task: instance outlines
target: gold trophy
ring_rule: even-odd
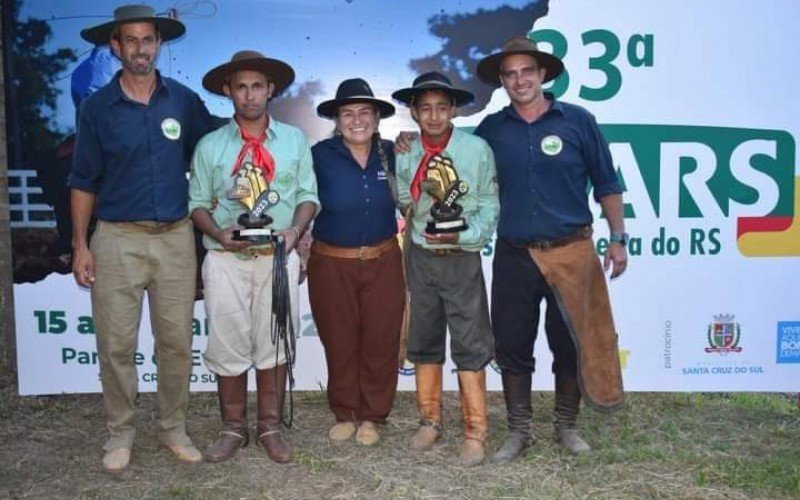
[[[236,175],[234,186],[229,192],[229,198],[236,199],[246,207],[247,211],[238,217],[237,223],[244,228],[233,230],[232,240],[247,241],[257,245],[264,244],[272,241],[272,229],[266,227],[274,221],[266,212],[280,201],[280,196],[278,192],[270,189],[269,185],[264,176],[262,169],[255,167],[252,162],[248,161],[243,163]]]
[[[461,214],[464,210],[456,201],[469,191],[469,185],[464,181],[459,179],[456,171],[450,158],[438,154],[429,159],[426,177],[420,184],[421,189],[433,197],[435,201],[431,208],[430,213],[433,219],[427,222],[426,231],[430,234],[451,233],[465,230],[468,226]]]

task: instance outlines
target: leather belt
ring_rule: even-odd
[[[314,240],[311,247],[312,251],[326,256],[340,258],[350,259],[369,260],[376,259],[386,252],[398,246],[397,239],[393,237],[371,246],[351,247],[341,247],[328,244],[318,240]]]
[[[101,222],[114,225],[118,227],[129,229],[149,234],[161,234],[185,225],[189,223],[189,217],[174,221],[168,221],[168,222],[144,220],[140,221],[101,221]]]
[[[527,242],[520,245],[513,245],[515,246],[544,251],[563,246],[573,242],[591,238],[593,231],[591,226],[582,226],[572,233],[571,233],[564,237],[553,240]]]
[[[464,251],[461,247],[447,248],[426,248],[414,243],[413,246],[422,251],[434,256],[439,257],[462,254]]]
[[[235,252],[230,252],[226,250],[222,249],[214,249],[214,251],[222,253],[232,253],[243,256],[253,258],[260,256],[272,256],[274,253],[274,247],[270,246],[269,247],[247,248],[242,249]]]

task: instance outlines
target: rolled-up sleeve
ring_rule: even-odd
[[[300,134],[299,146],[300,150],[297,177],[298,188],[297,190],[296,205],[306,202],[310,202],[315,204],[315,216],[319,213],[321,208],[318,196],[317,181],[313,166],[313,160],[311,150],[307,139],[304,134]]]
[[[191,164],[191,172],[189,182],[189,192],[188,213],[191,214],[194,209],[199,208],[211,209],[213,196],[212,189],[212,171],[204,151],[204,143],[202,139],[195,149]]]
[[[584,130],[584,142],[582,150],[585,162],[588,167],[589,175],[593,188],[594,199],[599,202],[604,196],[611,194],[621,194],[623,190],[618,178],[608,144],[601,132],[594,116],[587,112]]]
[[[82,103],[76,139],[75,151],[67,185],[72,188],[95,193],[99,190],[103,175],[103,156],[101,151],[93,109],[89,107],[91,100],[87,100]]]
[[[469,227],[460,235],[459,244],[466,246],[483,245],[490,241],[495,230],[499,214],[499,203],[496,182],[496,168],[493,153],[487,144],[482,150],[478,162],[478,185],[476,186],[478,202],[478,212],[470,217]]]

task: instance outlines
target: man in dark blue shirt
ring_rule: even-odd
[[[555,437],[574,455],[590,449],[575,430],[582,389],[589,402],[606,409],[621,404],[622,386],[616,338],[605,279],[591,239],[592,216],[588,206],[587,185],[592,185],[595,200],[601,204],[611,234],[603,268],[613,267],[611,278],[619,276],[626,268],[627,258],[621,192],[609,150],[593,116],[583,108],[556,100],[553,95],[542,91],[542,84],[555,78],[564,70],[562,61],[541,51],[526,37],[515,37],[505,44],[502,52],[484,58],[476,68],[483,83],[505,88],[512,105],[484,119],[475,132],[491,145],[496,158],[501,210],[493,269],[492,298],[492,321],[496,344],[496,359],[501,368],[510,432],[506,442],[494,459],[503,463],[518,457],[531,441],[531,375],[535,367],[533,349],[538,329],[540,301],[547,299],[545,330],[554,359],[556,394],[554,415]]]
[[[186,28],[174,19],[156,17],[152,8],[140,4],[116,8],[113,21],[81,31],[82,38],[96,45],[109,44],[123,66],[111,82],[84,101],[81,110],[73,168],[69,177],[73,223],[73,272],[78,285],[91,288],[93,318],[96,327],[101,379],[110,435],[105,445],[104,469],[113,473],[127,467],[135,435],[134,400],[137,393],[137,377],[134,362],[143,293],[147,289],[158,371],[158,431],[160,441],[181,461],[198,462],[202,457],[186,435],[185,422],[191,366],[191,325],[195,287],[196,263],[192,228],[187,217],[188,199],[187,169],[194,144],[216,124],[197,95],[174,80],[161,76],[154,68],[161,43],[180,37]],[[89,220],[95,210],[99,223],[89,246],[87,239]]]

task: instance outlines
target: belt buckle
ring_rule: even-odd
[[[433,251],[435,256],[441,257],[446,256],[449,254],[448,249],[442,248],[434,248]]]
[[[360,246],[358,252],[358,259],[361,260],[368,260],[368,256],[367,253],[368,247],[362,246]]]

